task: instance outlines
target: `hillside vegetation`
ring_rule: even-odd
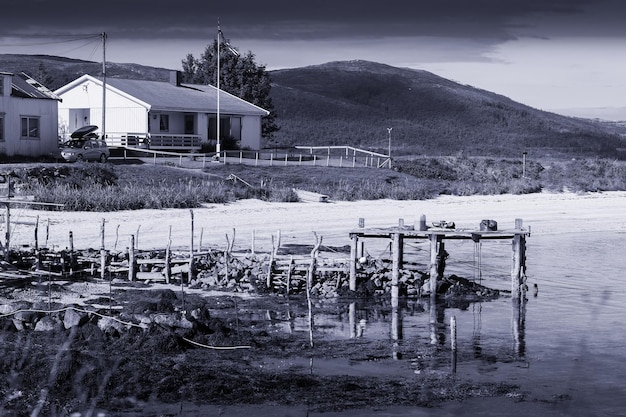
[[[534,109],[493,93],[453,82],[425,71],[398,68],[365,61],[348,61],[272,72],[273,87],[272,94],[281,128],[276,139],[283,145],[317,144],[322,145],[348,145],[386,152],[388,144],[388,127],[392,127],[392,150],[394,155],[453,155],[460,151],[473,155],[502,156],[518,156],[524,151],[535,150],[543,155],[570,156],[593,155],[617,158],[622,141],[619,136],[608,131],[604,125],[590,120],[570,118]]]

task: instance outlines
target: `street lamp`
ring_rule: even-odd
[[[392,168],[391,163],[391,132],[393,128],[392,127],[388,127],[390,128],[387,128],[388,132],[388,152],[389,162],[389,166],[390,170]]]

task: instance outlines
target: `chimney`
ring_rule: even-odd
[[[176,70],[172,70],[171,72],[170,70],[170,83],[176,86],[180,86],[181,84],[182,79],[182,75],[181,71]]]

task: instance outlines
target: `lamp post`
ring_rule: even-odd
[[[388,127],[390,128],[387,128],[388,132],[388,152],[389,162],[389,166],[390,170],[392,168],[391,159],[391,132],[393,128],[392,127]]]

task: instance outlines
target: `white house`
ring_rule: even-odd
[[[218,90],[212,86],[206,85],[184,84],[180,82],[180,72],[172,71],[169,82],[107,78],[106,83],[104,132],[108,146],[134,146],[148,137],[151,149],[198,149],[204,144],[217,144]],[[59,105],[59,131],[63,137],[78,128],[88,124],[102,126],[103,110],[103,80],[86,74],[55,91],[62,101]],[[261,149],[261,118],[270,112],[221,90],[219,94],[220,142],[230,139],[238,142],[242,149]]]
[[[24,73],[16,74],[5,72],[0,72],[0,154],[11,156],[29,156],[36,157],[54,154],[58,151],[58,97],[45,87]]]

